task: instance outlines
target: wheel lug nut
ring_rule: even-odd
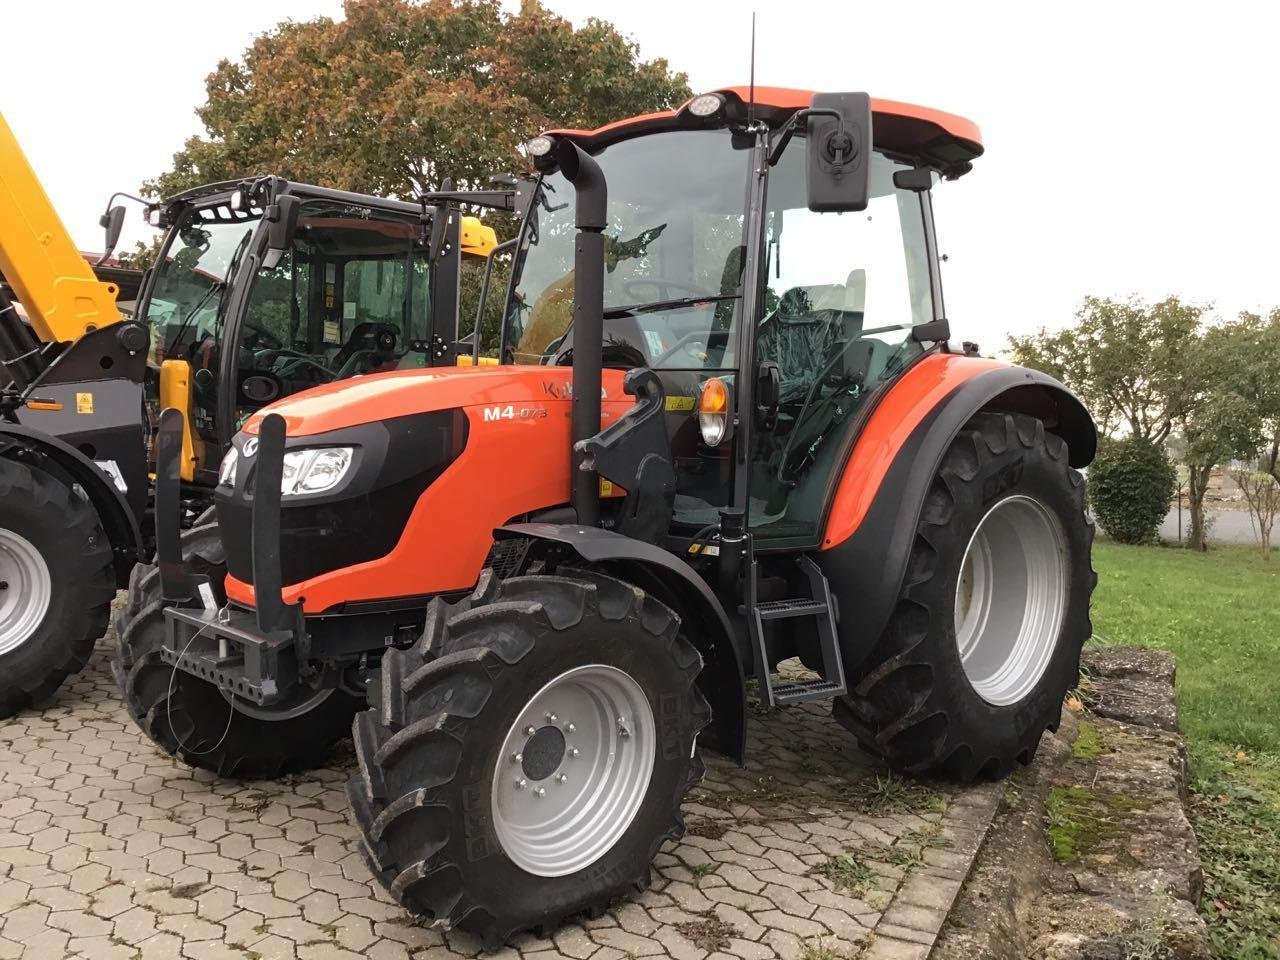
[[[527,736],[532,736],[536,732],[536,728],[532,725],[526,726],[525,732]]]
[[[534,792],[536,796],[540,798],[545,796],[546,790],[542,787],[537,787]]]
[[[512,755],[512,763],[521,763],[523,758],[521,753],[517,752]]]
[[[557,777],[557,781],[561,784],[567,783],[567,775],[561,774]]]
[[[576,758],[580,756],[580,750],[575,747],[569,750],[569,754],[571,758]]]
[[[566,728],[569,733],[576,732],[576,726],[573,722],[568,723]]]
[[[557,723],[558,718],[556,714],[552,712],[547,712],[545,715],[546,720],[550,723]]]
[[[515,787],[518,791],[524,789],[527,784],[527,780],[520,778],[515,781]]]

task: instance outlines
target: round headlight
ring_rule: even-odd
[[[527,151],[530,156],[537,157],[541,157],[550,153],[553,147],[553,142],[549,137],[543,136],[537,136],[528,141],[525,145]]]
[[[688,104],[687,109],[690,114],[703,118],[712,117],[720,111],[724,103],[724,98],[720,94],[709,93],[694,97]]]

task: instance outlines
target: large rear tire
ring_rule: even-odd
[[[266,708],[236,700],[206,681],[165,664],[159,654],[165,638],[164,605],[157,566],[139,564],[131,574],[127,604],[117,616],[118,651],[111,666],[131,717],[159,748],[192,766],[211,770],[222,776],[264,780],[323,765],[335,744],[349,735],[352,718],[364,702],[339,688],[316,691],[300,686],[294,699]],[[194,573],[209,575],[219,603],[224,601],[225,554],[216,522],[193,527],[182,534],[183,557]]]
[[[851,694],[834,702],[833,713],[866,747],[896,768],[915,773],[937,773],[963,780],[1001,777],[1032,758],[1045,729],[1056,730],[1065,694],[1078,683],[1080,649],[1092,632],[1088,602],[1097,578],[1089,564],[1094,527],[1085,514],[1083,479],[1068,463],[1066,443],[1034,418],[1018,414],[980,413],[971,420],[952,443],[932,483],[918,523],[908,571],[890,622],[861,666]]]
[[[710,710],[694,684],[702,662],[672,611],[633,585],[575,569],[560,576],[529,576],[500,581],[486,572],[474,594],[453,607],[433,601],[422,639],[413,649],[385,655],[374,709],[357,716],[354,730],[359,772],[347,785],[353,818],[362,834],[362,852],[378,880],[411,912],[477,932],[491,949],[531,926],[549,933],[565,916],[602,909],[619,893],[647,884],[652,860],[663,840],[683,836],[680,803],[704,771],[696,752],[696,735],[709,722]]]
[[[106,633],[110,605],[116,591],[112,548],[94,506],[57,477],[34,465],[0,457],[0,717],[7,717],[53,693],[68,677],[82,670],[98,638]]]

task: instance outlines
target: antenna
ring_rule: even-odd
[[[748,125],[754,124],[755,114],[754,85],[755,71],[756,11],[752,10],[751,29],[750,57],[749,84]]]

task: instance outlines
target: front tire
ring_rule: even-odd
[[[664,839],[683,836],[680,803],[704,771],[694,747],[711,713],[694,683],[702,662],[671,610],[634,586],[600,575],[571,569],[560,576],[527,576],[500,581],[486,573],[475,593],[452,608],[434,600],[418,646],[385,655],[374,709],[357,716],[354,731],[359,772],[347,785],[353,818],[362,835],[362,852],[378,880],[411,912],[477,932],[491,949],[530,926],[549,932],[567,915],[603,909],[613,897],[648,882],[651,861]]]
[[[68,677],[82,670],[98,638],[106,632],[110,605],[116,591],[112,549],[95,508],[60,479],[34,465],[0,457],[0,719],[51,695]]]
[[[949,447],[923,505],[906,577],[888,626],[862,665],[851,694],[834,702],[834,716],[857,735],[862,746],[899,769],[914,773],[938,773],[961,780],[1002,777],[1031,759],[1045,730],[1056,730],[1065,694],[1078,683],[1080,650],[1092,632],[1088,603],[1097,578],[1089,564],[1094,528],[1084,512],[1084,480],[1068,465],[1066,444],[1037,419],[1019,414],[978,413]]]
[[[236,705],[215,685],[163,663],[160,652],[166,635],[158,567],[139,564],[131,575],[127,605],[117,615],[118,650],[111,666],[130,715],[149,738],[166,753],[194,767],[209,769],[222,776],[252,779],[270,779],[324,765],[334,745],[349,734],[351,719],[364,702],[338,688],[313,692],[299,684],[297,698],[266,708],[239,701]],[[183,558],[193,573],[209,576],[218,602],[224,602],[225,554],[216,522],[193,527],[182,534]]]

